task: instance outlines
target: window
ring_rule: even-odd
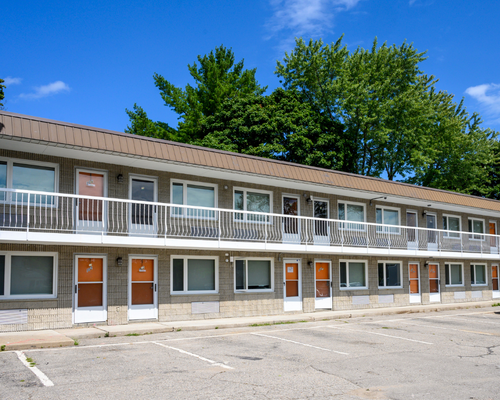
[[[178,294],[213,293],[218,293],[218,257],[194,257],[172,256],[171,267],[171,294]]]
[[[486,275],[486,265],[484,264],[472,264],[470,265],[471,277],[471,284],[474,286],[485,285],[487,284]]]
[[[182,182],[172,181],[171,198],[171,203],[176,204],[190,206],[194,206],[210,208],[215,208],[217,205],[217,185],[213,184],[200,183],[196,182]],[[215,212],[213,211],[203,209],[176,207],[172,207],[172,215],[185,216],[200,218],[215,218]]]
[[[338,204],[338,216],[339,220],[349,221],[354,223],[343,224],[340,226],[344,229],[355,230],[365,230],[365,225],[360,223],[363,223],[366,221],[365,216],[365,204],[354,203],[340,202]],[[357,224],[356,222],[361,222]]]
[[[58,165],[50,163],[21,160],[0,160],[0,189],[5,188],[55,193],[58,189]],[[12,194],[4,192],[0,192],[0,201],[28,202],[28,195],[20,193]],[[55,200],[53,196],[31,194],[29,198],[30,203],[47,204],[54,204]]]
[[[469,235],[469,239],[476,240],[484,240],[484,235],[480,235],[484,233],[484,220],[469,218],[468,223],[469,232],[474,233],[473,235]]]
[[[242,188],[234,188],[234,210],[249,211],[263,213],[271,213],[272,207],[272,192],[257,190],[253,189],[249,190]],[[256,222],[269,222],[269,216],[241,213],[235,213],[234,220],[240,220]]]
[[[376,209],[376,223],[378,224],[376,228],[377,233],[385,233],[400,234],[400,228],[398,227],[400,224],[400,213],[399,209],[395,208],[391,208],[378,206]],[[379,225],[389,225],[387,226],[381,226]]]
[[[31,299],[56,298],[57,264],[57,253],[19,253],[5,253],[0,256],[0,299]]]
[[[444,237],[453,238],[460,238],[460,234],[459,233],[461,230],[461,222],[460,217],[453,216],[447,215],[443,215],[443,230],[444,230],[448,232],[444,232]]]
[[[325,221],[329,218],[329,202],[326,200],[314,200],[313,203],[314,213],[313,215],[315,219],[314,224],[314,234],[316,237],[321,236],[329,236],[329,221]],[[317,219],[319,219],[326,219],[323,221]]]
[[[340,289],[367,289],[367,261],[340,261]]]
[[[273,264],[272,259],[237,259],[235,262],[235,291],[273,291]]]
[[[446,263],[445,266],[445,282],[446,286],[463,286],[463,265],[456,263]]]
[[[379,261],[378,264],[379,288],[402,288],[402,262],[386,261]]]

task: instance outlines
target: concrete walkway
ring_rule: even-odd
[[[440,304],[354,310],[340,311],[319,311],[312,313],[289,314],[269,316],[246,317],[163,322],[135,322],[124,325],[87,327],[88,328],[74,328],[54,330],[29,331],[6,333],[0,333],[0,351],[70,346],[75,345],[75,340],[89,338],[124,336],[134,334],[144,334],[170,332],[180,330],[204,330],[267,325],[305,321],[316,321],[385,315],[432,312],[458,309],[490,307],[498,301],[471,302],[455,304]]]

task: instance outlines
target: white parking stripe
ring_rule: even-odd
[[[444,330],[461,332],[479,334],[479,335],[494,336],[500,336],[500,334],[490,333],[487,332],[473,331],[461,329],[452,328],[448,327],[443,327],[434,325],[404,321],[404,324],[421,327],[427,328],[432,330],[433,329],[439,329]],[[381,321],[381,323],[387,322],[391,322],[392,321]],[[399,323],[403,320],[398,320]],[[393,322],[397,322],[393,320],[392,322]]]
[[[31,366],[27,359],[25,355],[22,351],[15,351],[20,361],[38,377],[41,382],[44,386],[54,386],[53,382],[42,372],[35,366]]]
[[[271,338],[280,340],[300,345],[317,349],[344,355],[349,355],[348,353],[342,352],[337,351],[320,347],[308,344],[295,341],[278,337],[264,334],[256,333],[250,333],[253,335]]]
[[[379,333],[375,332],[345,328],[333,326],[330,325],[326,327],[333,329],[336,329],[340,331],[354,332],[358,332],[376,335],[387,337],[391,338],[404,340],[423,344],[432,345],[434,344],[432,343],[418,340],[412,339],[396,336]]]
[[[472,319],[457,317],[453,318],[456,319],[463,321],[472,322],[486,323],[484,324],[487,324],[500,325],[500,321],[498,322],[485,320],[477,319]]]
[[[217,362],[198,355],[188,352],[184,350],[166,345],[161,343],[155,342],[150,342],[155,344],[166,348],[171,349],[190,356],[195,357],[199,359],[207,362],[215,366],[219,366],[223,368],[230,369],[234,369],[234,368],[227,365],[221,363],[217,363]]]

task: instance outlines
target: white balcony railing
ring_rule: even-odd
[[[56,233],[162,238],[181,238],[199,240],[288,244],[293,245],[311,245],[376,249],[392,249],[439,252],[499,254],[500,236],[481,233],[460,232],[412,227],[383,225],[372,223],[357,223],[338,220],[242,211],[216,208],[210,208],[87,196],[6,189],[0,189],[0,231]]]

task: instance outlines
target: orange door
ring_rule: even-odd
[[[83,196],[104,197],[104,175],[102,174],[91,173],[79,171],[78,174],[78,194]],[[101,222],[103,219],[103,204],[102,200],[80,199],[78,203],[79,207],[78,217],[80,221],[97,222]]]
[[[491,222],[489,224],[489,231],[490,235],[496,235],[496,224]],[[490,236],[490,246],[496,248],[497,246],[497,238],[494,236]]]
[[[419,282],[419,265],[417,264],[410,264],[409,267],[410,287],[410,294],[418,294],[420,293]]]
[[[155,281],[154,260],[152,259],[132,259],[131,284],[131,305],[155,304],[154,303]]]
[[[316,298],[323,298],[330,297],[330,267],[329,263],[323,262],[316,262]]]
[[[429,264],[429,287],[430,293],[439,293],[439,265],[437,264]]]
[[[493,265],[492,268],[492,278],[493,290],[498,291],[499,289],[499,274],[498,269],[500,268],[496,265]]]
[[[299,269],[297,263],[285,263],[286,277],[285,289],[286,291],[286,297],[299,297]]]
[[[78,271],[77,294],[77,308],[88,307],[103,307],[103,286],[104,282],[103,263],[103,258],[78,258]]]

